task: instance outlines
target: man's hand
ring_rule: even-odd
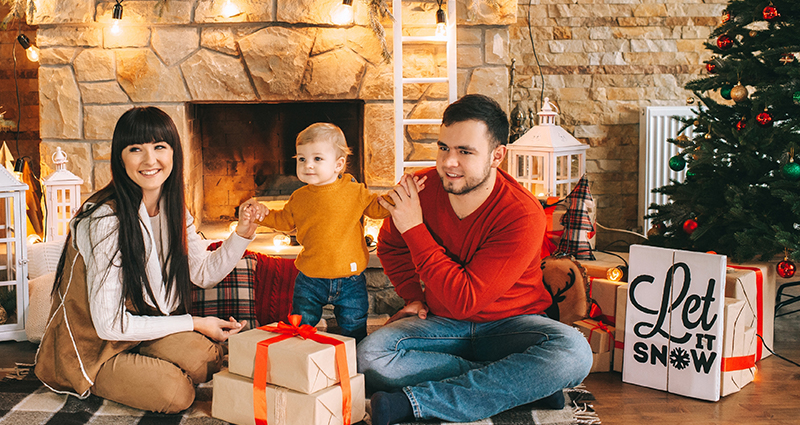
[[[423,216],[418,195],[419,187],[424,188],[424,179],[419,179],[408,174],[404,174],[399,183],[388,195],[392,200],[394,205],[382,198],[378,199],[379,204],[388,210],[392,217],[392,222],[401,234],[414,227],[423,223]]]
[[[232,317],[227,321],[214,317],[209,316],[205,317],[193,317],[194,330],[206,336],[215,341],[220,342],[227,340],[230,336],[235,334],[244,329],[246,322],[244,321],[238,322]]]
[[[413,301],[404,307],[399,311],[392,316],[386,323],[387,324],[403,318],[417,315],[421,319],[427,319],[428,308],[426,304],[420,301]]]

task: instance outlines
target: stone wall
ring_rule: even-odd
[[[111,137],[117,118],[132,106],[156,105],[173,117],[184,141],[190,211],[197,216],[203,201],[202,150],[191,135],[198,127],[187,114],[187,102],[249,102],[338,99],[362,99],[365,103],[364,156],[366,184],[375,189],[388,187],[394,183],[393,64],[383,60],[380,42],[370,29],[365,2],[356,1],[355,25],[340,27],[330,24],[329,11],[342,0],[232,0],[241,12],[230,17],[222,16],[222,1],[200,0],[125,0],[121,33],[111,31],[113,1],[77,0],[34,0],[37,9],[27,21],[39,26],[37,41],[42,53],[40,76],[41,159],[48,158],[57,145],[69,153],[72,171],[85,179],[84,196],[102,187],[110,180],[109,159]],[[458,94],[481,92],[507,103],[508,25],[515,23],[516,1],[500,0],[486,4],[467,0],[458,1],[459,45]],[[446,103],[446,93],[430,84],[421,84],[404,92],[408,112],[414,118],[439,118]],[[426,72],[441,76],[445,56],[441,48],[418,46],[405,52],[404,71],[414,75]],[[408,35],[417,35],[416,31],[430,31],[434,26],[436,1],[404,2],[403,18]],[[415,159],[433,159],[431,129],[420,132],[410,131],[404,156]],[[388,46],[392,46],[392,20],[383,18]]]
[[[558,104],[562,126],[580,140],[592,146],[587,152],[587,172],[597,207],[597,220],[604,226],[642,231],[648,229],[637,229],[639,114],[644,106],[685,105],[691,93],[682,89],[687,82],[705,73],[703,61],[711,56],[704,46],[711,32],[720,22],[727,0],[518,0],[517,22],[510,29],[511,57],[516,59],[516,81],[519,87],[513,100],[525,108],[539,109],[542,86],[539,69],[543,75],[545,96]],[[598,248],[620,239],[639,242],[637,237],[598,229]],[[535,47],[541,68],[537,67],[529,36],[528,15]]]

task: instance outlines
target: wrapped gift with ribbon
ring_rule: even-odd
[[[617,327],[616,319],[617,301],[617,291],[619,287],[626,284],[625,282],[613,281],[599,278],[589,277],[589,297],[594,301],[589,312],[589,318],[600,321],[612,326]],[[624,328],[624,321],[622,325]]]
[[[775,267],[767,263],[757,263],[742,265],[728,264],[726,276],[725,297],[745,300],[745,307],[743,315],[746,327],[755,327],[757,334],[763,338],[763,344],[759,342],[756,348],[756,360],[761,359],[770,355],[770,351],[763,348],[764,344],[772,348],[773,343],[774,329],[774,314],[776,291],[776,276]]]
[[[593,319],[584,319],[575,322],[574,326],[585,335],[592,349],[592,353],[599,353],[612,352],[614,347],[614,338],[615,328]]]
[[[270,425],[344,425],[342,408],[343,393],[341,385],[334,385],[311,394],[305,394],[277,386],[266,384],[264,398],[267,407],[265,421]],[[212,416],[228,423],[239,425],[257,425],[254,415],[253,380],[227,371],[223,371],[214,375],[213,384],[213,396],[211,410]],[[351,423],[357,423],[365,417],[364,375],[358,374],[350,379],[350,385],[352,398],[351,415]]]
[[[720,395],[725,396],[738,391],[745,385],[753,381],[755,376],[756,347],[757,343],[755,333],[755,327],[746,327],[746,299],[725,298],[724,321],[725,321],[722,345],[721,380]]]

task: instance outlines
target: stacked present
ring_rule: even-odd
[[[589,318],[575,322],[574,326],[586,336],[592,348],[594,361],[591,372],[607,372],[611,370],[615,354],[615,342],[618,331],[617,323],[621,323],[624,331],[624,319],[620,322],[617,316],[620,311],[624,314],[624,307],[619,311],[617,307],[618,288],[625,283],[597,278],[589,277],[589,295],[592,302],[589,314]]]
[[[229,369],[215,374],[213,385],[212,417],[236,424],[276,423],[288,425],[349,424],[361,421],[365,415],[364,375],[357,374],[355,340],[348,337],[320,332],[308,325],[299,326],[299,316],[290,316],[291,324],[280,323],[251,330],[231,336],[229,340]]]

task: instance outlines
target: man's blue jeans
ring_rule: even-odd
[[[427,320],[412,316],[387,325],[371,334],[358,345],[358,370],[365,375],[367,383],[373,390],[396,391],[401,389],[409,397],[416,419],[437,418],[454,422],[470,422],[490,417],[505,410],[549,396],[564,388],[578,385],[588,374],[592,364],[592,352],[584,336],[574,328],[540,315],[523,315],[485,323],[474,323],[429,315]]]
[[[299,272],[296,278],[293,299],[292,313],[302,315],[302,323],[316,326],[321,317],[323,306],[331,303],[334,307],[334,314],[341,329],[341,334],[355,338],[357,342],[364,338],[367,333],[367,321],[369,304],[365,278],[363,273],[347,277],[330,279],[309,277]]]

